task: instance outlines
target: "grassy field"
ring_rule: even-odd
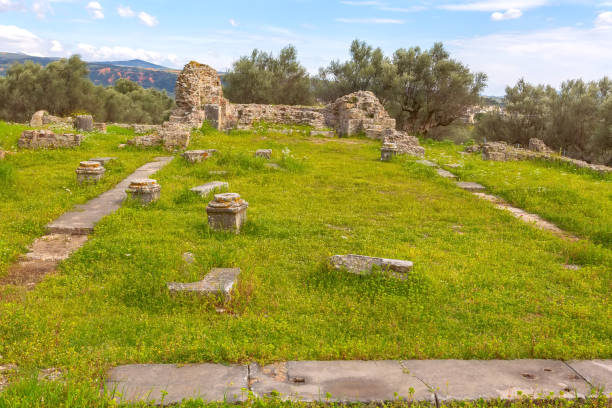
[[[536,213],[566,230],[612,250],[612,174],[602,175],[566,164],[543,161],[494,162],[481,160],[480,154],[460,155],[462,147],[447,143],[432,143],[426,147],[428,156],[441,164],[460,163],[463,167],[451,170],[463,179],[480,183],[486,186],[488,190],[513,204],[530,212]]]
[[[202,164],[189,164],[179,156],[155,176],[162,186],[162,200],[146,208],[128,201],[119,212],[103,219],[85,246],[60,266],[60,273],[46,279],[32,291],[10,286],[0,287],[0,364],[19,364],[22,378],[42,367],[64,368],[72,388],[85,393],[95,390],[108,367],[126,363],[267,362],[292,359],[569,358],[612,358],[612,307],[610,303],[612,252],[596,235],[575,244],[529,226],[437,176],[436,172],[404,156],[389,163],[379,162],[379,143],[364,139],[325,139],[263,130],[252,132],[194,132],[191,148],[217,148],[220,153]],[[92,135],[81,149],[46,152],[23,152],[9,159],[13,192],[0,202],[0,212],[13,226],[0,225],[0,236],[9,251],[2,254],[4,265],[13,260],[53,217],[105,189],[161,151],[118,151],[115,146],[128,137],[117,132],[107,135]],[[224,180],[249,203],[249,221],[241,235],[209,231],[205,209],[207,201],[188,189],[211,180]],[[222,314],[215,300],[170,297],[165,282],[199,280],[213,267],[240,267],[242,272],[236,292]],[[350,253],[413,260],[416,266],[406,282],[380,275],[357,276],[330,269],[325,262],[330,255]],[[119,156],[116,167],[102,185],[79,190],[74,184],[74,169],[80,159],[94,156]],[[577,196],[591,197],[589,182],[609,190],[611,181],[581,174],[569,175],[579,181],[564,185]],[[427,144],[431,157],[455,159],[456,151],[447,145]],[[269,147],[280,170],[268,168],[253,151]],[[477,158],[467,158],[462,176],[476,175]],[[197,262],[188,266],[181,258],[184,252],[193,252]],[[209,175],[211,170],[228,170],[227,176]],[[565,269],[567,263],[582,265],[578,271]],[[543,167],[542,171],[559,173],[568,171]],[[45,175],[33,180],[30,176],[45,169]]]

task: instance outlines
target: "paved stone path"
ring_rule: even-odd
[[[283,399],[306,401],[371,402],[393,401],[398,399],[436,402],[454,400],[501,399],[505,400],[518,399],[523,395],[535,398],[545,398],[553,394],[557,398],[583,398],[601,393],[609,396],[612,392],[612,360],[564,361],[550,360],[412,360],[392,361],[294,361],[277,363],[261,367],[257,364],[228,366],[212,364],[174,365],[151,364],[119,366],[109,371],[106,386],[108,394],[122,402],[153,401],[160,403],[164,394],[163,404],[177,403],[184,399],[199,398],[210,402],[227,400],[233,402],[247,400],[247,389],[259,397],[278,395]]]
[[[526,212],[525,210],[515,207],[506,202],[500,197],[484,193],[487,188],[477,183],[460,181],[456,183],[458,187],[470,192],[480,198],[492,202],[497,208],[508,211],[517,218],[527,223],[534,225],[540,229],[548,231],[561,238],[578,242],[579,238],[561,229],[554,224],[545,220],[536,214]],[[440,169],[437,164],[427,160],[419,160],[417,163],[430,167],[436,168],[439,175],[445,178],[457,178],[454,174],[444,169]],[[453,168],[459,167],[454,165]]]
[[[30,252],[22,257],[18,263],[10,267],[7,276],[0,280],[0,284],[12,284],[25,286],[30,288],[43,279],[45,275],[54,272],[58,263],[68,258],[72,253],[85,244],[89,234],[93,232],[95,226],[103,217],[112,213],[119,209],[127,195],[125,191],[132,180],[147,178],[159,170],[171,161],[174,157],[160,157],[153,161],[142,166],[110,190],[82,205],[77,205],[75,210],[66,213],[47,225],[48,234],[35,240],[30,248]]]

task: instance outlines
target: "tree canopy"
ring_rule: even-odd
[[[0,79],[0,117],[9,120],[23,122],[28,120],[35,111],[44,109],[55,115],[65,116],[84,111],[92,114],[96,120],[108,122],[161,123],[168,115],[174,103],[165,93],[152,89],[143,89],[139,84],[121,78],[111,87],[96,86],[88,78],[87,64],[76,55],[66,59],[62,59],[51,63],[45,67],[28,61],[22,64],[14,64],[8,69],[6,77]]]

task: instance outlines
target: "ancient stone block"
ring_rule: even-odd
[[[240,268],[214,268],[207,274],[203,280],[191,283],[183,283],[171,282],[166,285],[171,293],[192,293],[200,295],[219,295],[226,299],[230,297],[233,288],[240,272]]]
[[[229,184],[226,182],[217,181],[213,181],[193,188],[190,190],[204,197],[215,190],[220,190],[229,188]]]
[[[326,122],[328,126],[335,129],[340,136],[353,135],[362,132],[367,132],[367,129],[372,129],[375,133],[379,129],[395,128],[395,121],[388,114],[378,99],[372,92],[366,91],[359,91],[339,98],[325,108],[326,118]],[[378,138],[377,135],[372,134],[369,136]]]
[[[528,149],[535,152],[544,153],[548,153],[548,154],[552,153],[552,150],[541,140],[537,138],[531,138],[529,141]]]
[[[271,159],[272,151],[271,149],[260,149],[255,152],[255,156],[258,157],[260,157],[269,160]]]
[[[64,118],[51,115],[45,110],[41,110],[34,113],[30,121],[30,127],[39,127],[49,125],[57,125],[62,126],[71,127],[73,123],[73,118],[70,117]]]
[[[94,118],[90,115],[79,115],[74,118],[74,126],[76,130],[90,132],[94,130],[93,119]]]
[[[139,179],[131,182],[127,190],[126,191],[132,199],[138,200],[145,205],[158,200],[160,196],[161,187],[156,180],[152,179]]]
[[[100,162],[96,161],[82,161],[77,169],[76,168],[77,182],[80,184],[84,183],[89,182],[97,183],[103,176],[105,172],[105,169]]]
[[[161,126],[160,125],[142,124],[134,124],[133,123],[132,128],[136,134],[141,134],[154,133],[158,132]]]
[[[485,190],[487,189],[483,186],[477,183],[473,182],[457,182],[457,184],[456,184],[458,187],[471,192],[476,192]]]
[[[190,140],[191,126],[179,123],[167,122],[163,124],[159,134],[165,148],[168,150],[185,149],[189,144]]]
[[[195,150],[185,151],[182,155],[188,162],[193,163],[197,163],[207,159],[212,156],[213,152],[214,153],[218,151],[215,149],[209,149],[205,150]]]
[[[83,135],[77,134],[57,134],[52,131],[43,129],[41,130],[29,130],[23,131],[17,145],[21,148],[28,148],[32,149],[43,148],[50,148],[73,147],[79,146],[84,137]]]
[[[350,254],[348,255],[335,255],[330,258],[330,262],[333,267],[337,269],[346,268],[349,272],[359,274],[366,274],[371,273],[373,268],[375,265],[379,267],[384,271],[390,271],[405,274],[412,270],[413,265],[412,261],[389,259]]]
[[[400,131],[391,128],[387,128],[382,132],[383,138],[383,143],[393,143],[397,146],[398,154],[406,154],[418,157],[423,157],[425,153],[425,149],[421,146],[420,146],[418,138],[407,134],[406,132]]]
[[[443,169],[437,169],[437,171],[438,175],[444,178],[455,179],[457,176],[450,172]]]
[[[107,127],[106,123],[102,122],[94,122],[93,126],[94,126],[95,131],[105,134],[107,133]]]
[[[92,158],[88,160],[91,161],[98,162],[103,166],[105,166],[108,162],[118,159],[115,157],[102,157],[98,158]]]
[[[385,142],[382,147],[381,150],[381,161],[389,161],[393,158],[392,157],[398,154],[398,149],[396,144],[391,142]]]
[[[482,150],[482,146],[480,145],[469,145],[464,148],[464,152],[469,153],[480,153]]]
[[[243,225],[247,219],[247,213],[248,203],[239,197],[241,195],[234,193],[224,193],[222,194],[216,194],[213,201],[210,202],[207,207],[208,221],[210,228],[217,230],[232,230],[239,233]]]
[[[127,144],[134,146],[143,147],[151,147],[159,145],[161,142],[161,137],[156,134],[148,134],[150,135],[139,136],[127,141]]]

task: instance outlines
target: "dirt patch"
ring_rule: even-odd
[[[42,280],[47,275],[55,272],[58,261],[50,261],[34,260],[32,261],[22,261],[10,267],[6,277],[0,279],[0,285],[17,285],[31,288]]]

